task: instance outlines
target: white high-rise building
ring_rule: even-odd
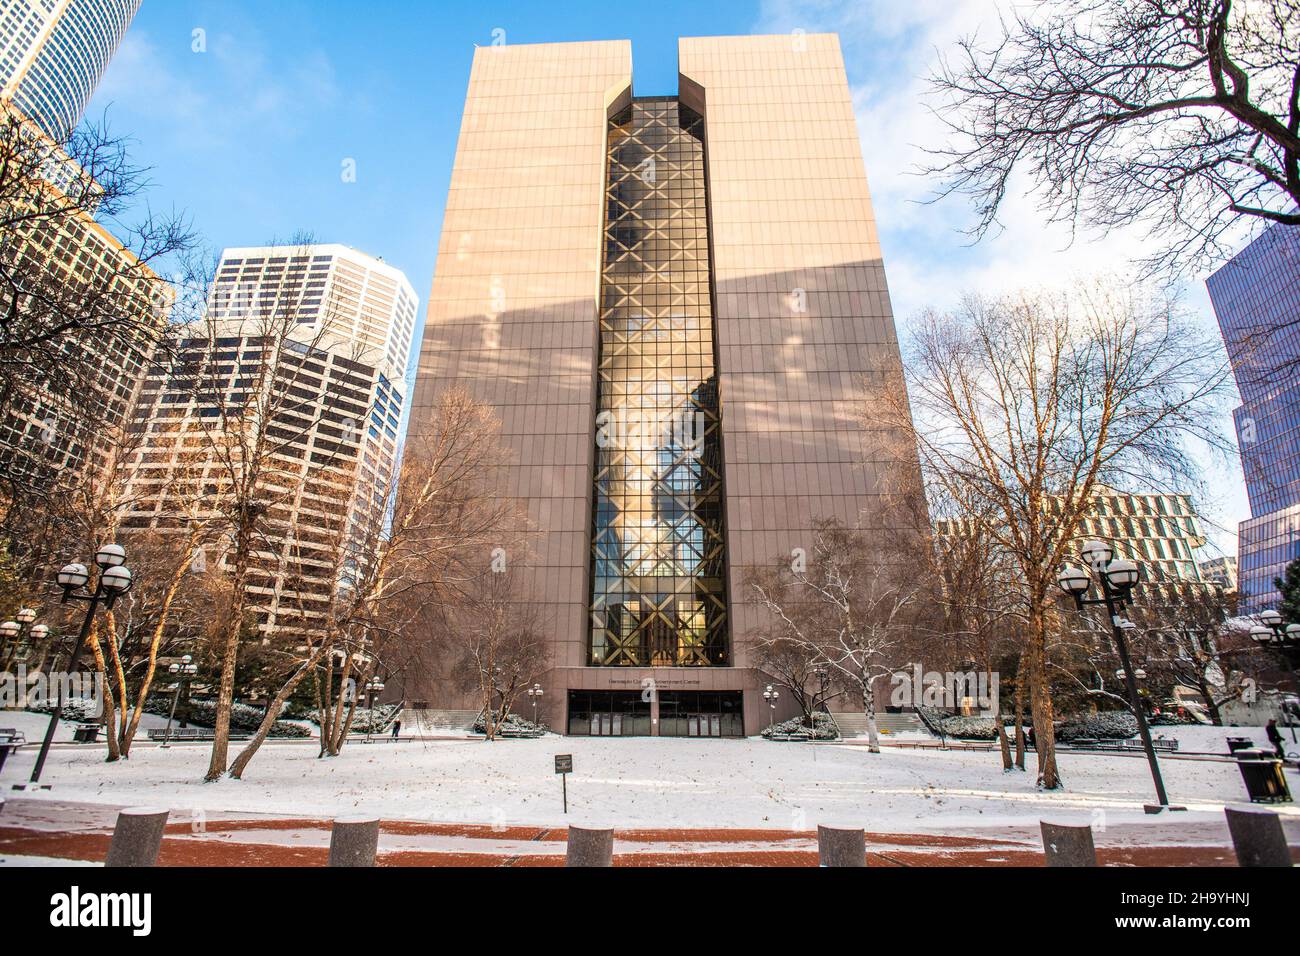
[[[1,0],[0,5],[0,97],[12,102],[22,113],[36,121],[54,140],[62,141],[80,121],[95,88],[140,5],[140,0]]]
[[[404,274],[378,259],[341,245],[226,248],[207,302],[209,322],[191,338],[181,338],[172,366],[149,373],[137,415],[145,430],[129,479],[132,510],[126,528],[176,526],[175,488],[202,486],[218,494],[231,469],[216,458],[222,432],[239,427],[229,409],[239,406],[252,382],[270,380],[292,395],[292,403],[273,407],[274,462],[268,468],[268,516],[247,590],[263,634],[310,631],[328,611],[329,597],[338,584],[337,545],[355,543],[380,525],[397,462],[399,424],[406,399],[405,368],[412,344],[418,299]],[[268,322],[279,330],[289,325],[288,350],[272,359],[267,348]],[[258,376],[274,360],[274,376]]]

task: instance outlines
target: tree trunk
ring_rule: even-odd
[[[1013,764],[1009,740],[1005,729],[1005,725],[1003,715],[999,712],[995,714],[995,726],[1002,758],[1004,773],[1013,769]]]
[[[870,677],[864,676],[862,680],[862,694],[864,711],[866,719],[868,733],[869,753],[880,753],[878,729],[875,717],[874,683]]]
[[[350,703],[342,726],[339,731],[335,751],[335,755],[339,754],[346,743],[347,738],[353,724],[354,718],[357,708],[357,696],[355,695]],[[373,722],[373,708],[371,708],[370,718]]]
[[[148,653],[148,662],[142,683],[138,691],[136,704],[129,720],[122,729],[121,738],[121,751],[124,757],[129,757],[129,753],[143,713],[146,699],[151,689],[156,670],[158,652],[164,632],[170,616],[170,612],[182,581],[192,564],[194,547],[190,547],[190,556],[183,560],[170,582],[160,607],[158,620],[154,630]]]
[[[1023,653],[1019,662],[1015,696],[1014,716],[1015,728],[1015,767],[1022,772],[1026,770],[1026,744],[1024,732],[1024,670],[1025,664]]]
[[[226,627],[226,636],[222,646],[222,664],[215,717],[214,736],[209,765],[204,782],[217,782],[226,771],[229,745],[229,733],[236,667],[246,598],[245,588],[247,580],[252,517],[246,513],[242,514],[237,542],[235,568],[231,583],[232,602]]]
[[[314,670],[321,657],[326,651],[328,645],[324,645],[298,669],[282,687],[268,709],[254,737],[237,756],[229,769],[229,776],[235,779],[242,779],[242,774],[250,761],[267,738],[283,705],[292,694],[303,678]]]
[[[1046,638],[1047,622],[1044,610],[1041,606],[1035,612],[1028,651],[1029,663],[1031,715],[1034,729],[1035,747],[1038,758],[1038,786],[1048,790],[1060,788],[1062,784],[1059,775],[1056,760],[1052,701],[1046,671]]]
[[[94,622],[87,641],[99,672],[104,675],[103,686],[103,714],[102,721],[104,725],[108,753],[105,762],[114,762],[120,759],[116,727],[116,701],[106,673],[106,660],[98,636],[98,622]]]

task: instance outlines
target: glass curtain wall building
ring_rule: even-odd
[[[595,666],[722,666],[728,661],[719,413],[710,289],[703,118],[674,98],[636,99],[610,121],[598,369],[594,504],[591,664]]]
[[[1239,526],[1238,573],[1242,613],[1254,613],[1274,606],[1280,597],[1274,584],[1288,562],[1300,557],[1300,229],[1275,224],[1207,280],[1207,287],[1224,339],[1243,404],[1233,413],[1252,517]]]
[[[139,8],[140,0],[8,0],[0,6],[0,84],[4,99],[12,102],[23,114],[36,121],[51,138],[62,142],[79,122],[108,63]]]
[[[761,695],[772,679],[756,665],[755,649],[771,620],[746,583],[750,574],[810,547],[819,519],[868,527],[885,494],[914,478],[862,428],[863,382],[891,380],[901,363],[849,87],[834,34],[680,39],[676,96],[635,96],[631,44],[625,41],[500,46],[476,50],[443,223],[410,420],[412,441],[431,428],[439,395],[463,389],[495,411],[512,460],[503,468],[502,495],[517,505],[530,547],[510,556],[516,588],[510,599],[545,636],[549,656],[539,713],[553,728],[573,734],[726,737],[754,733],[791,710],[771,711]],[[438,711],[477,708],[474,692],[433,675],[404,693]]]

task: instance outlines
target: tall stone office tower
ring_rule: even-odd
[[[293,397],[275,408],[263,472],[268,517],[247,586],[248,601],[262,636],[293,636],[322,629],[339,582],[338,546],[349,547],[380,529],[397,463],[399,423],[406,394],[405,374],[419,301],[405,274],[380,259],[339,244],[225,248],[207,300],[208,320],[179,337],[174,361],[150,365],[142,387],[135,419],[148,425],[126,466],[126,528],[177,528],[175,489],[201,483],[216,491],[230,482],[231,468],[221,459],[221,436],[238,428],[223,418],[223,409],[268,408],[247,400],[251,385],[266,375]],[[212,517],[208,507],[189,504],[183,514],[203,519]],[[285,334],[284,354],[276,356],[278,334]]]
[[[506,493],[524,503],[538,535],[522,599],[535,603],[551,644],[551,670],[542,680],[547,721],[567,733],[731,736],[756,732],[768,717],[761,690],[768,680],[751,665],[751,642],[764,617],[742,586],[747,569],[809,546],[816,518],[856,524],[898,466],[871,461],[858,421],[862,376],[899,368],[899,353],[851,100],[836,35],[682,38],[678,97],[634,97],[630,42],[622,41],[495,47],[476,50],[446,210],[412,410],[412,434],[426,427],[439,390],[458,384],[497,409],[515,458]],[[432,707],[470,704],[434,687]]]

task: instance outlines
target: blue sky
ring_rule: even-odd
[[[151,205],[184,209],[213,248],[286,240],[300,232],[365,250],[404,270],[423,301],[427,298],[473,48],[503,34],[506,43],[631,38],[637,94],[675,94],[677,36],[825,30],[839,32],[855,101],[891,292],[900,328],[923,307],[950,305],[965,290],[991,292],[1124,266],[1124,251],[1140,248],[1141,236],[1084,237],[1072,243],[1060,230],[1045,229],[1030,196],[1008,205],[1003,233],[971,248],[961,232],[969,212],[958,203],[922,205],[928,184],[912,173],[923,145],[941,135],[938,123],[923,107],[921,90],[936,49],[987,23],[997,14],[993,0],[768,0],[764,2],[544,3],[299,0],[146,0],[91,102],[88,117],[107,116],[114,131],[134,138],[134,159],[152,168]],[[1239,465],[1207,461],[1207,487],[1199,502],[1217,547],[1235,553],[1235,523],[1248,515]],[[1209,325],[1213,322],[1201,282],[1187,286],[1188,301]],[[344,162],[355,161],[356,182],[343,182]]]

